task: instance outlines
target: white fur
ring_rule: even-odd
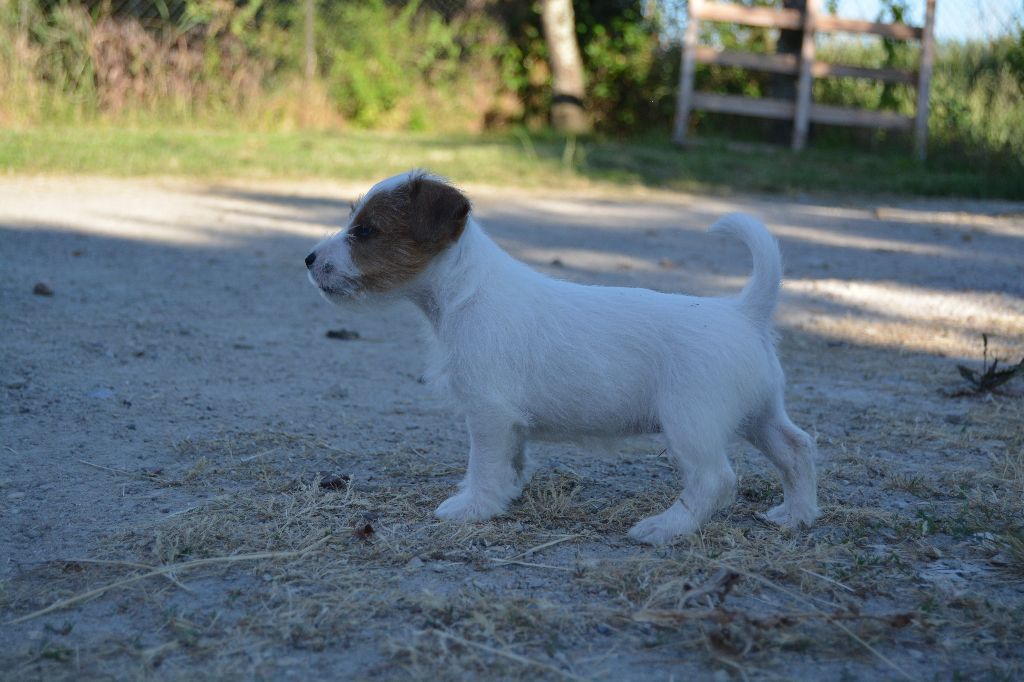
[[[701,298],[634,288],[586,286],[548,278],[511,257],[490,239],[471,216],[461,237],[400,292],[424,310],[432,330],[427,377],[445,388],[465,414],[470,436],[469,465],[459,492],[437,507],[439,518],[463,521],[485,519],[503,512],[526,484],[525,442],[531,439],[569,440],[616,437],[661,430],[686,485],[680,497],[667,511],[636,523],[629,536],[654,545],[695,531],[718,509],[733,500],[736,478],[725,451],[730,438],[738,432],[763,451],[782,473],[785,501],[766,515],[774,522],[792,526],[811,523],[818,515],[812,439],[789,420],[783,405],[784,376],[775,353],[771,317],[780,284],[781,264],[776,242],[757,219],[734,213],[716,222],[710,230],[743,239],[754,255],[754,275],[740,295],[727,298]],[[317,248],[340,269],[352,267],[343,239],[335,237]]]

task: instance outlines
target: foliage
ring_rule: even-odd
[[[188,0],[167,4],[156,19],[131,13],[147,3],[111,3],[98,0],[0,0],[0,125],[15,126],[85,122],[253,127],[261,130],[350,128],[466,132],[524,127],[535,132],[546,128],[550,99],[550,73],[535,0],[478,3],[375,0],[360,2],[317,2],[315,36],[317,71],[313,81],[304,80],[303,3],[292,0]],[[931,163],[955,173],[967,163],[1019,179],[1024,176],[1024,29],[1014,35],[983,43],[939,44],[931,97]],[[587,74],[588,103],[599,136],[644,138],[668,131],[674,112],[680,46],[661,15],[642,13],[640,0],[575,0],[578,36]],[[815,102],[913,113],[916,93],[912,87],[847,77],[815,79]],[[918,47],[898,41],[849,39],[822,43],[818,55],[827,61],[865,66],[914,68]],[[781,78],[734,68],[699,65],[697,89],[753,96],[776,96]],[[909,137],[904,134],[815,126],[814,146],[909,150]],[[700,41],[730,49],[772,53],[780,37],[774,30],[705,23]],[[778,136],[779,123],[700,113],[700,133],[755,140]],[[885,0],[883,21],[901,21],[906,13],[906,0]],[[741,0],[749,4],[774,5],[780,0]]]
[[[581,48],[589,82],[588,103],[600,130],[619,133],[640,132],[661,127],[672,117],[678,76],[679,48],[662,45],[659,35],[661,29],[657,16],[643,18],[636,3],[608,2],[586,0],[578,3],[577,18]]]
[[[403,8],[391,11],[382,0],[369,0],[363,3],[330,3],[323,8],[319,32],[323,70],[331,99],[345,118],[366,127],[380,126],[387,127],[395,122],[394,116],[404,116],[410,128],[424,128],[424,96],[415,97],[422,87],[440,86],[445,90],[457,77],[461,50],[449,25],[437,13],[427,13],[417,18],[418,1],[410,3]],[[400,111],[400,104],[412,101],[413,111]],[[337,29],[347,40],[335,40]]]

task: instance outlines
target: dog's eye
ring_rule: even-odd
[[[366,224],[357,224],[350,228],[349,233],[355,238],[360,240],[365,239],[375,234],[376,230],[372,225]]]

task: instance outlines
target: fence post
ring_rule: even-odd
[[[315,0],[305,0],[304,5],[304,35],[305,57],[305,67],[304,74],[307,85],[314,81],[316,74],[315,29]]]
[[[698,40],[699,22],[698,14],[702,0],[688,0],[687,6],[688,14],[688,20],[683,39],[679,88],[676,113],[673,130],[673,143],[682,144],[686,138],[689,115],[692,108],[695,68],[695,53]]]
[[[803,19],[803,35],[801,47],[793,129],[792,148],[798,152],[805,147],[808,133],[813,80],[812,73],[816,50],[815,35],[815,25],[818,8],[818,0],[806,0]]]
[[[915,151],[919,160],[924,161],[927,153],[927,146],[930,82],[932,74],[934,57],[934,48],[933,29],[936,6],[936,0],[927,0],[925,20],[922,32],[921,43],[921,58],[917,88],[917,102],[915,124]]]

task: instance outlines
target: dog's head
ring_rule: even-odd
[[[467,197],[442,179],[422,171],[412,171],[380,181],[354,205],[345,229],[320,243],[305,259],[311,281],[334,303],[368,295],[399,292],[422,273],[431,261],[459,239],[465,227],[471,207]]]

